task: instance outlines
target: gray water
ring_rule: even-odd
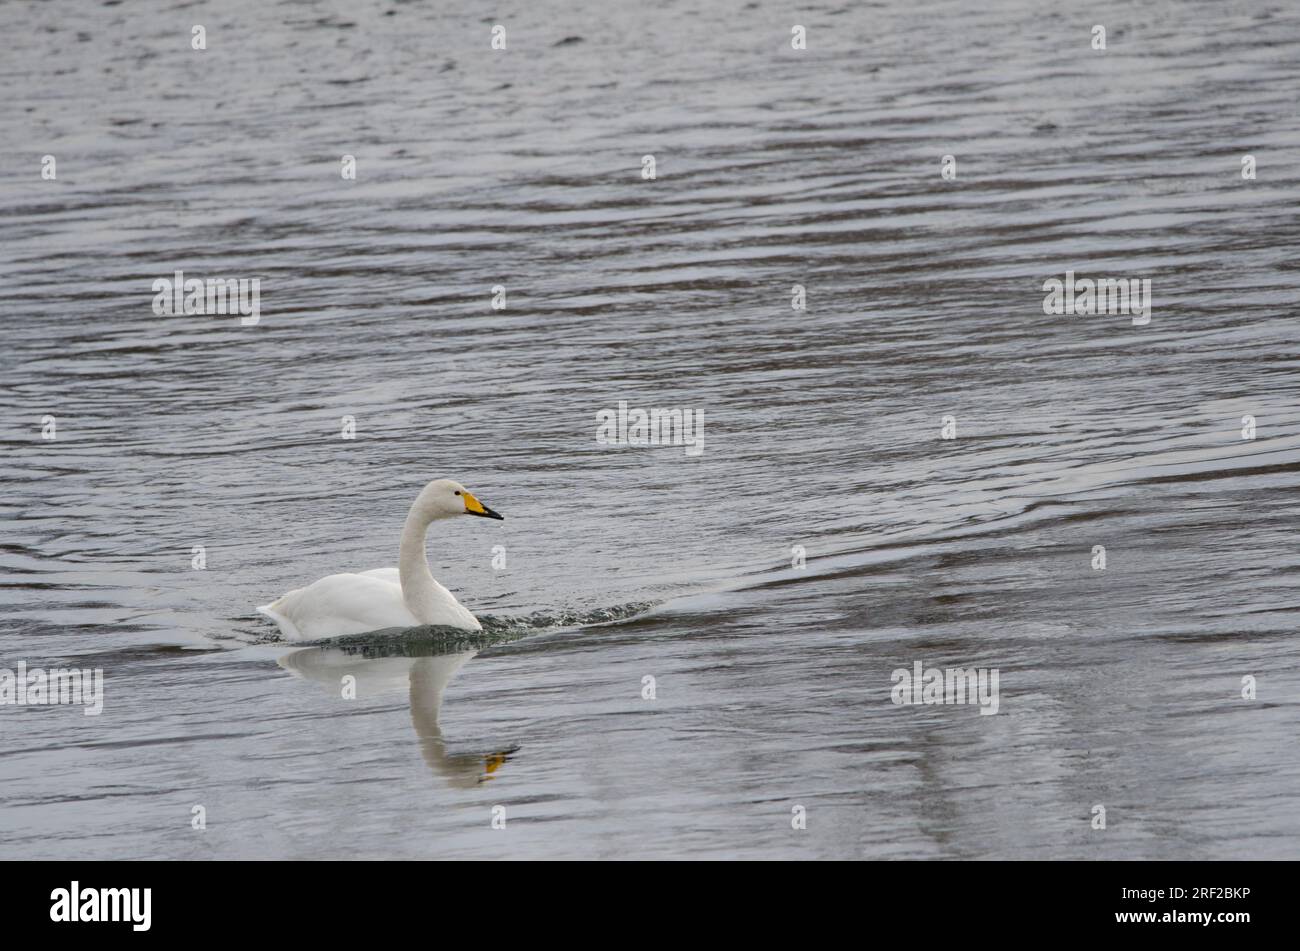
[[[980,4],[580,3],[89,3],[2,3],[0,349],[0,664],[103,669],[103,714],[68,706],[0,706],[0,856],[64,858],[1295,858],[1299,856],[1300,389],[1297,378],[1300,13],[1285,3]],[[308,647],[286,643],[254,607],[328,573],[393,565],[405,510],[425,481],[447,475],[506,517],[438,523],[428,543],[434,574],[489,624],[479,638],[425,630]],[[260,278],[260,319],[153,314],[151,283],[180,269],[188,276]],[[1153,316],[1045,316],[1043,281],[1065,274],[1152,280]],[[704,411],[704,449],[599,445],[595,414],[619,404]],[[1000,709],[891,703],[892,671],[923,666],[998,668]],[[791,25],[807,26],[808,49],[791,49]],[[506,25],[507,50],[490,49],[492,25]],[[1107,26],[1107,50],[1090,48],[1092,25]],[[193,24],[206,26],[207,50],[190,49]],[[356,181],[341,178],[341,155],[356,156]]]

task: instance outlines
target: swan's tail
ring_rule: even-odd
[[[295,640],[302,639],[299,631],[295,624],[281,612],[288,595],[287,595],[269,604],[258,606],[256,610],[274,621],[279,627],[283,635],[287,638]]]

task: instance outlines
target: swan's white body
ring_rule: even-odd
[[[315,640],[393,628],[434,625],[481,631],[480,622],[431,576],[425,549],[425,537],[430,522],[462,513],[501,519],[461,486],[449,480],[437,480],[426,486],[410,509],[401,537],[398,567],[329,575],[301,589],[296,589],[258,610],[276,622],[284,636],[293,640]]]

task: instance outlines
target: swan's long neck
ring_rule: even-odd
[[[430,570],[425,549],[425,537],[431,519],[419,510],[419,506],[413,506],[407,517],[401,537],[399,553],[399,572],[403,598],[408,609],[421,623],[429,623],[433,616],[434,605],[447,594],[433,577]]]

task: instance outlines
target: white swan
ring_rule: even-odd
[[[392,628],[403,628],[422,625],[438,625],[478,631],[482,629],[477,619],[431,576],[425,549],[425,534],[431,521],[466,514],[502,520],[503,516],[488,508],[456,481],[441,479],[429,483],[418,495],[408,514],[401,536],[398,567],[330,575],[256,609],[274,620],[289,640],[314,640]]]

